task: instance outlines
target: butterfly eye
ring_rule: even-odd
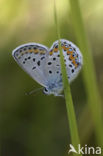
[[[49,92],[48,91],[45,87],[44,91],[45,89],[45,92]]]
[[[44,88],[43,93],[45,94],[49,94],[49,92],[47,88]]]

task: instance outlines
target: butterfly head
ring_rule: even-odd
[[[48,95],[51,94],[49,89],[48,88],[44,88],[43,91],[43,93]]]
[[[62,92],[63,88],[61,85],[62,84],[59,84],[56,86],[52,84],[51,85],[51,86],[46,87],[43,89],[43,93],[47,95],[51,95],[51,94],[55,96],[57,96]]]

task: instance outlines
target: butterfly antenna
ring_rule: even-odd
[[[34,93],[36,93],[44,88],[42,87],[40,88],[38,88],[24,94],[26,95],[30,95]]]

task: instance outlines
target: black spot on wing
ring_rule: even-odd
[[[72,67],[71,63],[70,65],[69,63],[69,67]]]
[[[36,69],[35,65],[32,69],[32,70]]]
[[[29,55],[28,59],[32,59],[31,58]]]
[[[52,72],[53,71],[49,70],[49,74],[52,74]]]
[[[35,58],[33,58],[33,62],[35,62]]]
[[[74,69],[72,69],[71,72],[74,73]]]
[[[53,60],[55,61],[56,59],[54,56]]]
[[[38,66],[40,66],[40,59],[37,63]]]
[[[48,62],[48,65],[51,65],[52,63],[53,62]]]
[[[42,58],[41,56],[41,60],[45,59],[44,55]]]

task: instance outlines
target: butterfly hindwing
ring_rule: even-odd
[[[82,56],[79,49],[78,49],[76,45],[75,46],[72,42],[62,39],[60,40],[63,53],[64,57],[65,64],[67,72],[69,82],[71,82],[78,74],[81,68],[82,62]],[[54,80],[55,83],[59,83],[62,82],[62,78],[60,62],[60,54],[58,41],[55,41],[51,47],[49,51],[48,56],[46,59],[46,69],[45,74],[48,80],[53,83]]]

